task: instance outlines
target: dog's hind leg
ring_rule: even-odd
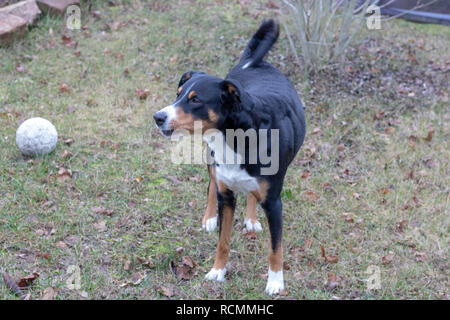
[[[202,228],[206,230],[207,232],[211,233],[216,229],[217,225],[217,201],[216,190],[215,179],[214,168],[210,165],[208,165],[209,177],[210,175],[210,180],[207,193],[208,193],[207,198],[207,204],[204,216],[202,222]]]
[[[282,246],[282,205],[281,198],[274,199],[266,200],[262,205],[267,217],[270,231],[269,258],[269,265],[267,286],[266,287],[265,292],[270,295],[277,294],[284,290]]]
[[[262,227],[256,216],[256,206],[257,200],[255,196],[251,193],[248,193],[246,199],[246,216],[244,221],[247,231],[253,231],[257,232],[262,231]]]
[[[225,281],[226,267],[229,257],[231,236],[235,205],[235,196],[231,190],[224,189],[220,190],[220,184],[218,187],[217,199],[218,197],[219,236],[216,257],[213,267],[208,274],[204,277],[209,280]]]

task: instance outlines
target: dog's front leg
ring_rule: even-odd
[[[208,169],[210,180],[209,187],[208,185],[207,205],[204,216],[202,222],[202,228],[206,230],[209,233],[213,232],[217,226],[217,202],[215,176],[215,171],[213,165],[208,165]]]
[[[212,269],[205,277],[207,280],[225,281],[226,267],[228,262],[230,249],[231,234],[235,207],[235,197],[232,191],[224,188],[219,187],[217,192],[218,206],[219,230],[219,239],[217,248],[216,259]]]
[[[284,290],[283,268],[282,237],[282,203],[279,197],[275,199],[266,200],[262,205],[267,217],[270,231],[269,256],[269,265],[267,286],[266,287],[265,292],[270,295],[277,294]]]

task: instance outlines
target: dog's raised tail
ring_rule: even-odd
[[[245,49],[239,64],[242,64],[242,70],[252,66],[257,66],[263,59],[266,54],[277,40],[279,35],[279,26],[278,22],[273,19],[265,19],[261,24],[259,28],[247,45],[246,49]]]

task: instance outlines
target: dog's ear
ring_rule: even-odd
[[[196,74],[201,74],[205,72],[198,71],[194,71],[190,70],[183,74],[179,82],[178,87],[179,88],[181,87]]]
[[[238,111],[242,109],[241,94],[244,92],[239,82],[230,79],[222,81],[221,87],[222,91],[221,96],[222,103],[227,107],[234,111]]]

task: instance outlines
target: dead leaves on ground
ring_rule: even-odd
[[[148,97],[150,93],[151,92],[147,89],[136,89],[136,96],[141,100],[146,100]]]
[[[323,245],[321,245],[321,253],[323,260],[324,258],[325,263],[330,264],[336,264],[339,260],[340,259],[336,256],[330,255],[327,256],[325,252],[325,249]]]
[[[100,207],[95,207],[94,206],[93,211],[95,214],[99,214],[107,216],[111,216],[114,212],[114,210],[110,209],[108,209]]]
[[[102,232],[106,231],[106,221],[99,219],[101,220],[99,220],[95,223],[93,225],[96,230],[97,228],[97,231]]]
[[[20,288],[23,288],[31,286],[35,280],[39,277],[39,274],[37,273],[31,273],[33,274],[29,274],[29,275],[22,278],[20,280],[17,284]]]
[[[7,287],[16,295],[20,297],[21,297],[22,300],[30,300],[31,298],[31,293],[25,294],[22,290],[26,288],[31,287],[36,279],[39,278],[39,274],[35,272],[32,273],[26,276],[21,278],[18,282],[14,281],[7,272],[3,272],[2,274],[2,278]]]
[[[395,255],[391,250],[387,255],[382,257],[382,263],[383,265],[387,265],[391,264],[392,260],[393,261]]]
[[[71,170],[69,170],[63,167],[60,167],[57,174],[57,181],[60,182],[64,182],[72,179],[72,174]]]
[[[58,291],[56,287],[48,287],[43,291],[41,299],[44,300],[53,300],[56,298],[57,294]]]
[[[199,266],[191,257],[187,256],[183,256],[181,260],[177,263],[176,264],[173,260],[169,262],[169,269],[172,273],[176,277],[181,280],[190,280],[192,277],[197,276],[199,271],[204,272],[206,271],[203,267]]]
[[[338,287],[342,279],[342,278],[336,275],[335,273],[331,272],[328,274],[328,278],[327,280],[324,284],[325,288],[327,291],[331,291]]]
[[[320,196],[319,196],[315,193],[312,191],[308,190],[304,192],[303,191],[302,197],[306,200],[310,201],[311,202],[317,202],[315,201],[319,200]]]

